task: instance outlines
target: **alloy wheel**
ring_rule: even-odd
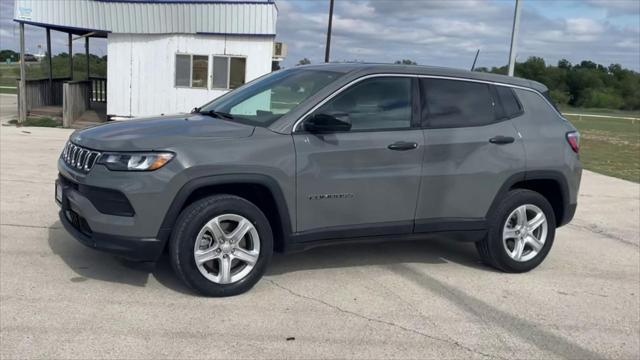
[[[210,281],[219,284],[230,284],[241,280],[249,274],[258,260],[260,253],[260,239],[254,224],[243,216],[235,214],[223,214],[212,219],[205,224],[197,235],[194,248],[194,260],[200,273]]]
[[[546,217],[543,211],[537,206],[530,204],[526,204],[518,207],[508,216],[503,229],[503,242],[504,248],[510,258],[518,262],[526,262],[536,257],[542,249],[545,243],[547,236],[548,226]]]

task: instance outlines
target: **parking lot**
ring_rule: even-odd
[[[559,230],[549,258],[535,271],[518,275],[499,273],[480,264],[473,245],[442,240],[325,247],[286,256],[276,256],[267,274],[252,291],[238,297],[213,299],[195,296],[176,279],[165,256],[156,265],[126,262],[80,245],[61,228],[52,194],[58,155],[70,131],[61,129],[1,127],[0,139],[1,151],[0,184],[0,328],[1,358],[444,358],[638,358],[640,351],[640,185],[585,171],[576,219],[569,225]]]

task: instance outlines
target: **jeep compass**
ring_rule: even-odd
[[[505,272],[526,272],[538,266],[552,249],[556,228],[568,223],[575,213],[581,173],[578,131],[554,108],[545,85],[525,79],[451,69],[400,65],[329,64],[297,67],[268,74],[187,113],[111,123],[73,132],[59,157],[55,197],[61,208],[60,220],[68,232],[85,245],[135,260],[155,261],[165,250],[178,277],[197,292],[210,296],[229,296],[247,291],[262,277],[274,252],[290,252],[324,244],[383,240],[426,239],[436,235],[449,239],[475,242],[482,261]]]

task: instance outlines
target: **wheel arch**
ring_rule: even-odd
[[[573,211],[571,211],[569,204],[569,187],[565,177],[560,171],[544,170],[539,171],[530,171],[517,173],[508,178],[501,187],[488,212],[487,213],[487,219],[490,215],[510,190],[517,189],[528,189],[539,193],[547,199],[553,208],[557,227],[559,227],[569,222],[573,216]]]
[[[178,191],[164,217],[157,237],[166,245],[181,211],[193,202],[210,195],[224,193],[239,196],[252,202],[263,212],[269,221],[272,228],[274,239],[274,250],[283,251],[287,246],[292,230],[287,204],[282,190],[276,181],[268,176],[260,174],[226,174],[201,177],[190,180]]]

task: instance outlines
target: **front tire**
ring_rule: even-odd
[[[191,288],[205,296],[220,297],[241,294],[252,288],[262,277],[273,254],[273,239],[271,227],[266,217],[257,206],[243,198],[232,195],[214,195],[195,202],[182,211],[178,219],[170,240],[170,254],[172,266],[180,279]]]
[[[483,262],[505,272],[516,273],[526,272],[535,268],[544,260],[551,248],[554,240],[556,226],[553,208],[545,197],[534,191],[523,189],[517,189],[509,192],[488,220],[489,229],[486,237],[475,245]]]

